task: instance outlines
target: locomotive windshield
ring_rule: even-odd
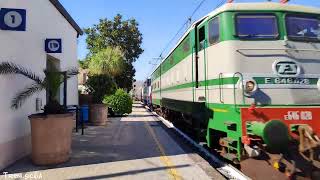
[[[320,20],[317,18],[312,17],[294,16],[291,15],[286,17],[287,30],[288,38],[293,40],[308,41],[320,41]]]
[[[277,20],[276,16],[272,15],[261,15],[251,14],[249,15],[238,15],[236,18],[236,23],[237,35],[239,38],[254,39],[274,39],[278,37],[279,33],[278,31]]]

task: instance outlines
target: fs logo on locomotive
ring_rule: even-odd
[[[298,66],[295,62],[291,61],[282,61],[275,63],[274,69],[276,73],[280,76],[295,76],[299,75],[300,71],[300,66]]]

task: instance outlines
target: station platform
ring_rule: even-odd
[[[47,179],[51,180],[70,179],[76,180],[89,179],[102,179],[139,180],[143,179],[160,180],[203,180],[212,179],[219,180],[225,178],[220,174],[202,158],[186,146],[181,146],[181,142],[177,143],[175,139],[167,132],[166,127],[162,125],[158,118],[148,111],[140,103],[134,103],[133,112],[129,116],[121,117],[109,118],[107,125],[102,127],[88,126],[85,131],[85,135],[74,134],[73,138],[72,153],[70,161],[60,165],[48,167],[39,167],[32,165],[30,158],[26,157],[4,170],[0,171],[0,179],[7,179],[11,177],[36,177],[34,179]]]

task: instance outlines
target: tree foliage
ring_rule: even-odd
[[[86,83],[86,88],[87,86],[89,90],[89,94],[92,95],[93,101],[93,103],[100,104],[103,102],[103,99],[105,95],[109,95],[113,94],[116,90],[117,86],[110,75],[105,74],[101,74],[99,75],[95,75],[89,76],[88,80]]]
[[[125,64],[125,66],[122,73],[114,78],[115,81],[119,88],[126,89],[129,91],[132,87],[133,81],[134,81],[133,77],[134,77],[136,71],[133,66],[132,64]]]
[[[107,74],[112,76],[113,77],[118,75],[121,74],[124,68],[125,64],[124,60],[124,56],[119,47],[113,48],[109,47],[107,48],[102,50],[92,56],[89,63],[88,68],[91,75]]]
[[[78,60],[79,65],[81,69],[88,69],[89,67],[89,63],[90,61],[86,59],[82,60]]]
[[[94,56],[94,54],[98,53],[102,50],[108,47],[119,47],[122,51],[125,58],[125,67],[123,72],[115,77],[115,80],[120,88],[131,89],[132,85],[133,78],[135,73],[135,70],[132,63],[136,61],[138,57],[142,54],[143,50],[141,47],[142,41],[142,35],[139,30],[139,25],[135,19],[123,20],[121,15],[119,14],[114,17],[114,20],[105,19],[101,19],[99,23],[90,28],[84,30],[87,35],[87,39],[86,40],[89,51],[88,57]]]
[[[114,17],[113,21],[106,19],[101,19],[99,24],[95,25],[91,28],[85,29],[85,32],[88,36],[86,40],[88,48],[91,54],[97,53],[101,50],[111,46],[112,47],[120,47],[125,55],[127,62],[131,63],[135,61],[143,51],[141,47],[142,39],[142,35],[137,27],[139,26],[135,19],[122,20],[122,15],[118,14],[118,15]]]

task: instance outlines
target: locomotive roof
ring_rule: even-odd
[[[168,54],[161,62],[152,72],[152,74],[156,71],[165,59],[170,56],[170,54],[174,51],[187,35],[195,26],[195,25],[204,20],[208,18],[210,18],[219,14],[223,12],[232,11],[278,11],[293,12],[304,13],[315,14],[319,14],[320,16],[320,9],[312,7],[299,5],[286,4],[271,2],[264,2],[260,3],[227,3],[216,9],[207,15],[194,22],[192,25],[184,34],[179,40],[176,45]]]
[[[261,3],[228,3],[215,10],[209,14],[209,16],[213,16],[222,12],[229,11],[260,11],[258,10],[265,11],[281,11],[296,12],[307,13],[316,14],[320,14],[320,9],[318,8],[311,7],[299,5],[284,4],[272,2],[265,2]]]

